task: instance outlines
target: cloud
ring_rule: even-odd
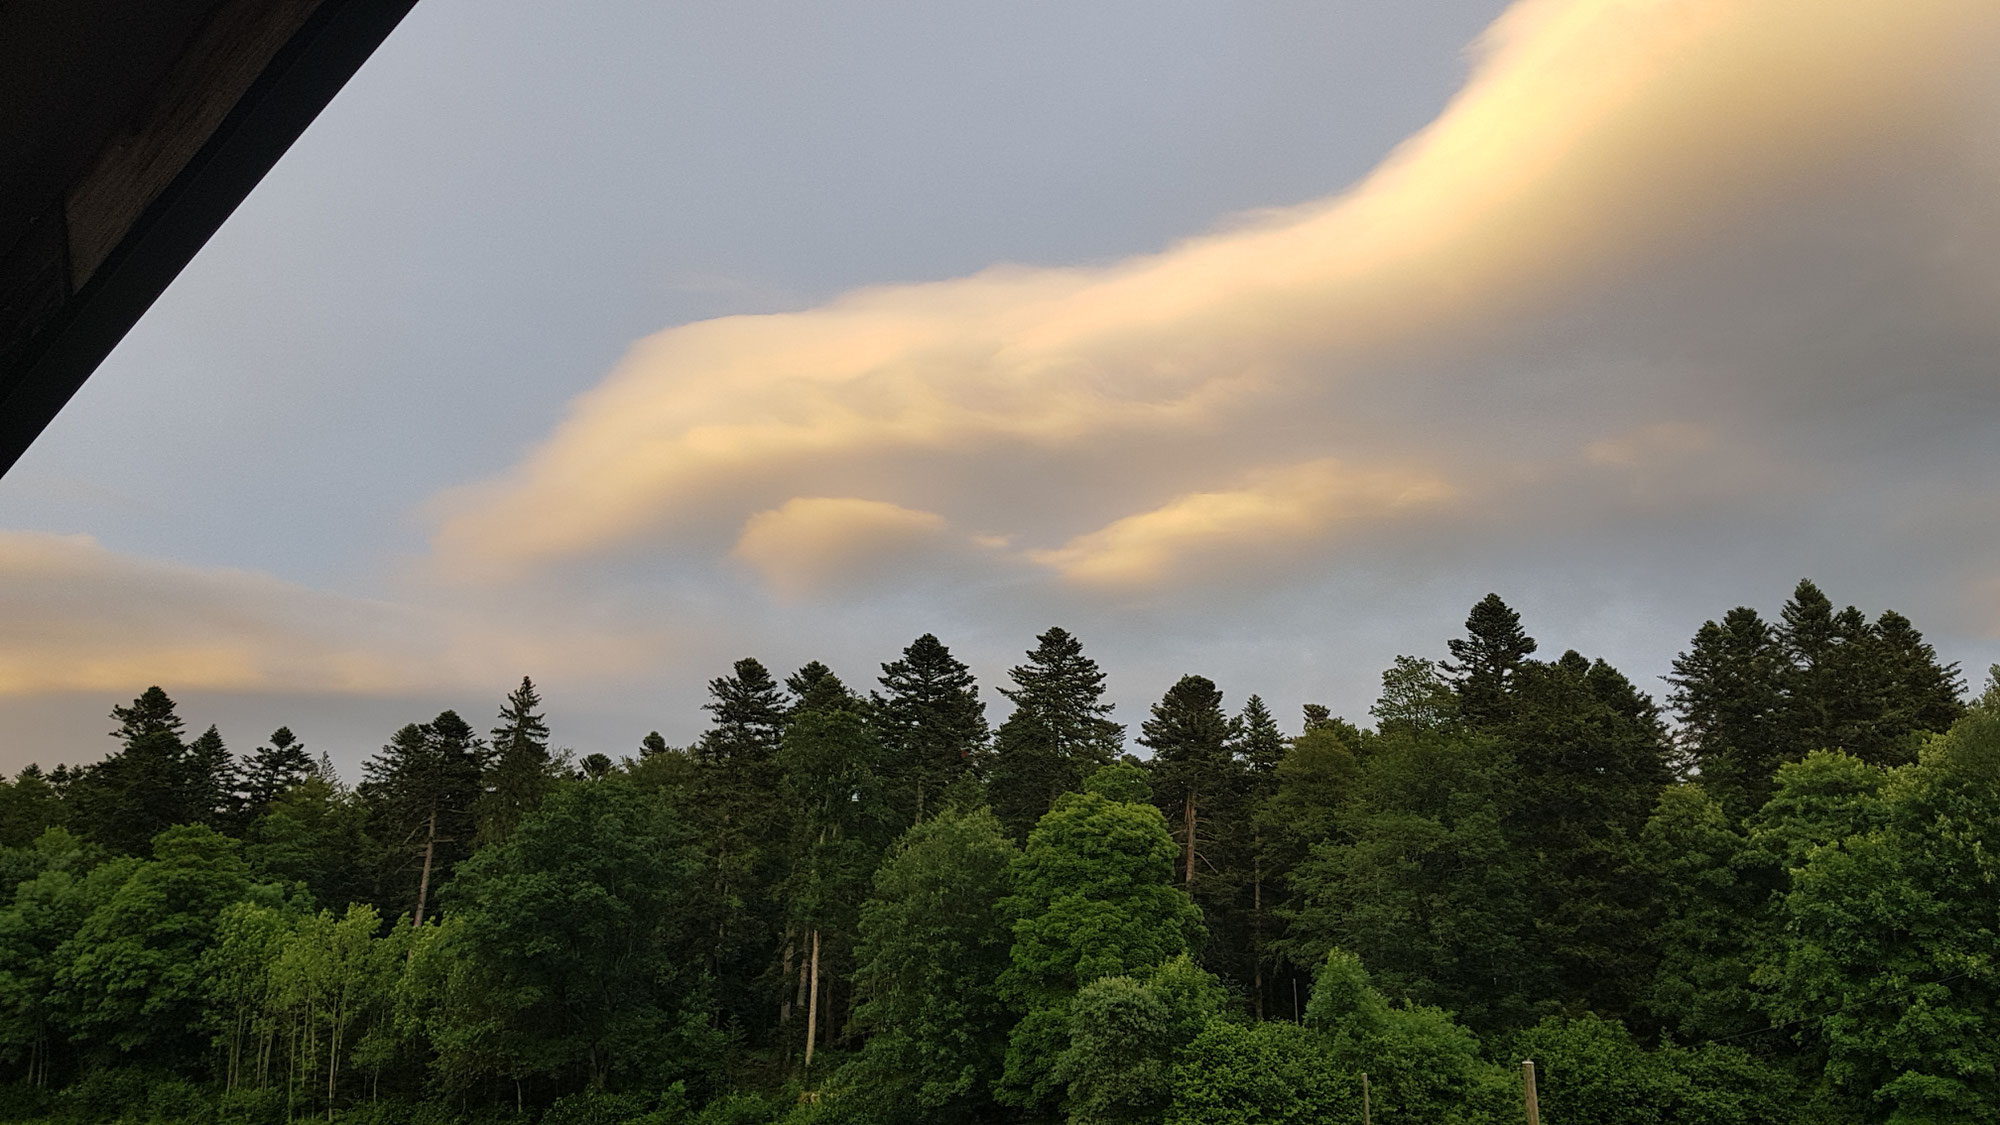
[[[1231,490],[1188,493],[1152,510],[1129,516],[1073,539],[1059,549],[1032,551],[1030,557],[1071,581],[1100,588],[1153,587],[1180,570],[1216,560],[1202,557],[1224,546],[1231,557],[1293,560],[1309,548],[1323,548],[1329,531],[1346,521],[1435,507],[1452,498],[1457,490],[1442,480],[1425,475],[1382,471],[1353,472],[1328,459],[1257,474],[1247,486]]]
[[[735,556],[750,565],[776,594],[793,599],[831,588],[853,587],[882,572],[886,564],[904,561],[913,554],[935,555],[946,543],[947,527],[943,517],[881,501],[852,498],[793,498],[777,509],[756,513],[746,522],[734,550]]]
[[[1005,518],[992,532],[1032,541],[1093,520],[1121,537],[1177,519],[1185,531],[1154,539],[1156,554],[1199,549],[1203,520],[1151,511],[1145,495],[1169,478],[1208,492],[1275,454],[1241,436],[1261,421],[1338,408],[1341,387],[1395,356],[1470,337],[1637,270],[1886,143],[1951,135],[1971,104],[1962,78],[1990,55],[1996,21],[1988,5],[1970,0],[1523,0],[1479,42],[1472,78],[1443,114],[1350,191],[1313,204],[1257,215],[1157,254],[1090,269],[995,268],[966,279],[864,290],[803,313],[723,318],[674,328],[638,343],[606,382],[577,400],[557,430],[508,474],[439,497],[436,561],[455,577],[506,578],[655,541],[708,542],[795,495],[880,494],[958,519],[968,510]],[[970,499],[968,483],[1046,458],[1065,461],[1073,484],[1049,505]],[[1297,438],[1288,453],[1299,461],[1359,454],[1328,439]],[[1208,436],[1204,456],[1163,470],[1157,447]],[[1073,574],[1091,548],[1080,541],[1049,554]],[[1125,575],[1174,573],[1162,554]]]
[[[0,530],[0,697],[71,691],[127,693],[155,682],[180,690],[386,695],[508,683],[524,669],[558,664],[568,671],[599,674],[641,662],[650,646],[640,638],[611,629],[565,630],[547,617],[510,619],[492,610],[386,602],[311,589],[255,572],[226,568],[202,568],[111,552],[89,536]]]

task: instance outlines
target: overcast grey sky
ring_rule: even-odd
[[[482,725],[523,672],[542,683],[558,743],[621,754],[654,727],[681,743],[700,730],[702,683],[748,653],[784,671],[817,657],[860,685],[917,633],[933,630],[993,685],[1048,624],[1069,626],[1105,666],[1126,723],[1184,671],[1213,676],[1235,706],[1255,690],[1292,722],[1305,699],[1360,717],[1395,653],[1437,654],[1477,597],[1498,590],[1548,650],[1601,654],[1651,686],[1702,620],[1745,602],[1773,612],[1801,575],[1871,612],[1900,608],[1976,681],[2000,654],[2000,382],[1994,378],[2000,270],[2000,11],[1968,0],[1753,0],[1293,3],[543,5],[424,0],[0,486],[0,768],[101,755],[108,709],[156,682],[244,751],[281,721],[350,768],[399,725],[454,706]]]

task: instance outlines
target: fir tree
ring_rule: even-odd
[[[237,765],[215,726],[211,726],[188,745],[184,753],[185,823],[199,823],[239,832],[241,823],[241,805],[237,792],[239,775]]]
[[[1782,677],[1783,652],[1773,631],[1753,609],[1738,606],[1720,622],[1708,621],[1696,632],[1689,650],[1675,658],[1667,681],[1674,689],[1668,698],[1680,721],[1680,743],[1705,788],[1738,822],[1761,805],[1770,792],[1772,774],[1786,758],[1788,738],[1784,731],[1786,707]]]
[[[915,824],[942,805],[942,795],[959,780],[979,776],[990,735],[984,715],[985,707],[972,674],[934,635],[926,633],[903,650],[901,659],[882,665],[881,693],[877,695],[875,711],[886,753],[884,772],[894,802],[907,821]]]
[[[1222,693],[1205,676],[1184,675],[1152,708],[1138,742],[1154,751],[1151,767],[1153,793],[1182,847],[1181,883],[1192,890],[1196,880],[1203,836],[1202,815],[1229,803],[1240,787],[1240,778],[1231,745],[1236,729],[1221,708]],[[1211,871],[1217,867],[1212,857],[1207,865]]]
[[[179,737],[183,725],[173,701],[157,686],[152,686],[128,707],[114,707],[112,715],[120,724],[112,734],[122,745],[110,758],[77,772],[66,801],[74,810],[74,822],[85,834],[115,851],[143,855],[152,837],[170,826],[196,821],[191,797],[195,789],[186,748]]]
[[[549,751],[549,728],[538,710],[542,701],[531,679],[524,676],[519,686],[508,695],[499,714],[499,724],[491,731],[490,754],[492,763],[484,781],[486,792],[481,801],[479,820],[479,839],[482,844],[502,840],[522,818],[530,814],[554,787],[556,781]]]
[[[1504,720],[1509,710],[1508,698],[1515,674],[1526,658],[1536,651],[1536,641],[1522,630],[1518,614],[1504,603],[1497,594],[1490,593],[1473,607],[1466,621],[1467,637],[1447,642],[1454,662],[1442,666],[1453,679],[1464,718],[1476,724]]]
[[[314,762],[305,747],[288,727],[280,727],[269,737],[268,744],[255,750],[243,766],[243,801],[247,815],[253,818],[263,813],[270,804],[314,772]]]
[[[1040,635],[1026,662],[1009,670],[1014,687],[1000,690],[1016,707],[997,732],[989,798],[996,814],[1015,836],[1022,837],[1060,793],[1075,791],[1091,770],[1115,760],[1123,744],[1123,727],[1108,718],[1113,705],[1101,701],[1105,676],[1094,661],[1083,655],[1080,641],[1057,626]]]

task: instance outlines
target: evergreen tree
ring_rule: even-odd
[[[1108,719],[1113,705],[1101,701],[1105,676],[1096,663],[1083,655],[1080,642],[1062,628],[1053,627],[1037,637],[1037,647],[1027,653],[1028,661],[1009,670],[1014,687],[1000,689],[1016,708],[995,734],[995,754],[989,791],[992,809],[1019,839],[1062,793],[1075,791],[1092,769],[1115,760],[1122,746],[1124,728]]]
[[[447,709],[426,725],[410,724],[399,730],[381,752],[364,764],[365,777],[360,792],[378,826],[373,833],[388,850],[390,891],[387,901],[413,901],[413,924],[422,926],[434,889],[446,882],[458,863],[471,853],[485,762],[485,746],[456,712]]]
[[[65,802],[73,808],[73,821],[89,838],[126,854],[143,854],[151,838],[170,826],[197,821],[188,751],[180,739],[182,724],[173,701],[156,685],[125,707],[115,707],[111,715],[121,723],[112,736],[120,740],[120,749],[105,760],[76,773]]]
[[[263,814],[270,804],[313,773],[314,763],[304,747],[289,728],[280,726],[269,738],[268,744],[255,750],[245,764],[243,771],[243,802],[246,814],[252,818]]]
[[[1706,621],[1695,635],[1689,651],[1678,655],[1666,680],[1674,687],[1669,699],[1680,720],[1682,744],[1705,789],[1738,821],[1759,807],[1770,793],[1772,776],[1789,751],[1790,738],[1784,731],[1787,710],[1782,679],[1783,653],[1775,633],[1752,608],[1738,606],[1718,622]]]
[[[697,900],[706,911],[707,967],[717,983],[715,995],[720,1019],[761,1035],[774,1025],[778,1004],[773,992],[784,990],[787,980],[765,980],[779,954],[782,917],[773,892],[782,877],[791,841],[782,801],[776,800],[783,778],[777,761],[789,712],[783,690],[761,662],[747,657],[734,663],[731,675],[709,681],[710,700],[704,706],[714,720],[692,749],[695,769],[686,811],[694,822],[705,857],[706,893]]]
[[[27,848],[48,828],[63,822],[64,816],[60,794],[36,764],[32,763],[22,769],[10,783],[0,783],[0,847]]]
[[[1231,745],[1237,730],[1221,708],[1222,693],[1205,676],[1184,675],[1151,709],[1138,742],[1154,751],[1150,769],[1153,793],[1182,847],[1180,882],[1192,892],[1203,857],[1203,843],[1228,831],[1227,824],[1204,835],[1202,816],[1229,806],[1242,789],[1242,777]],[[1212,872],[1221,870],[1220,856],[1208,857],[1206,867]]]
[[[549,750],[549,728],[538,710],[542,701],[531,679],[524,676],[519,686],[508,695],[499,714],[499,724],[490,733],[490,765],[484,783],[486,791],[480,803],[478,832],[481,844],[501,840],[552,791],[557,781]]]
[[[1631,1011],[1650,965],[1646,941],[1649,893],[1636,868],[1636,843],[1670,776],[1664,728],[1651,701],[1604,661],[1589,661],[1572,650],[1551,665],[1527,660],[1516,670],[1508,720],[1494,729],[1514,774],[1506,821],[1514,852],[1532,861],[1538,955],[1555,973],[1551,985],[1557,1001],[1621,1018]]]
[[[1248,931],[1244,959],[1247,963],[1253,1015],[1262,1020],[1265,1011],[1267,944],[1274,930],[1275,897],[1269,895],[1265,863],[1268,846],[1263,810],[1275,795],[1279,784],[1278,770],[1290,747],[1260,696],[1250,695],[1235,723],[1237,733],[1236,754],[1242,768],[1242,789],[1236,814],[1239,826],[1248,828],[1237,863],[1249,863],[1249,899],[1243,920]],[[1329,717],[1320,729],[1332,725]]]
[[[187,746],[184,755],[185,823],[199,823],[232,831],[239,829],[241,824],[241,803],[238,795],[239,773],[235,760],[226,747],[216,727],[212,725]]]
[[[1463,716],[1474,724],[1501,721],[1508,715],[1510,691],[1516,671],[1536,649],[1536,641],[1522,630],[1518,613],[1507,606],[1496,594],[1490,593],[1473,607],[1466,621],[1467,638],[1447,641],[1454,662],[1443,665],[1456,687]]]
[[[974,676],[933,634],[925,633],[905,648],[899,660],[882,665],[881,693],[877,695],[875,711],[886,753],[884,772],[894,803],[908,821],[915,824],[942,805],[942,796],[958,781],[981,776],[990,734]]]
[[[824,666],[814,661],[791,680],[797,700],[788,721],[779,759],[784,772],[781,790],[790,811],[789,875],[780,891],[786,901],[787,951],[795,951],[803,1004],[802,1063],[809,1069],[820,1042],[831,1046],[847,1023],[840,1005],[853,999],[837,993],[837,984],[847,978],[861,907],[872,875],[890,839],[897,818],[885,800],[878,771],[882,751],[867,705]]]
[[[1893,749],[1894,765],[1915,760],[1915,734],[1947,732],[1965,712],[1963,680],[1956,663],[1940,664],[1934,647],[1926,642],[1910,620],[1897,612],[1884,610],[1875,621],[1873,662],[1884,682],[1886,701],[1881,719],[1881,742]]]

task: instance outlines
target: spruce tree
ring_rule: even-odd
[[[252,818],[262,814],[271,803],[312,774],[315,766],[305,747],[288,727],[281,726],[269,736],[268,745],[258,747],[244,764],[242,792],[246,814]]]
[[[1245,921],[1248,929],[1246,955],[1254,1016],[1261,1020],[1264,1016],[1266,947],[1274,928],[1272,909],[1276,900],[1270,895],[1264,863],[1266,848],[1263,818],[1258,814],[1278,790],[1278,767],[1290,746],[1261,698],[1253,693],[1236,720],[1236,755],[1242,766],[1242,791],[1237,812],[1239,837],[1246,826],[1248,831],[1238,863],[1249,863],[1249,899]],[[1319,729],[1331,728],[1331,717],[1324,718]]]
[[[239,775],[237,764],[221,738],[218,728],[212,725],[187,746],[184,756],[185,822],[205,824],[234,832],[241,831],[241,806],[237,792]]]
[[[1442,666],[1452,678],[1459,695],[1461,714],[1475,724],[1500,721],[1506,717],[1509,709],[1508,697],[1515,673],[1526,658],[1536,651],[1536,641],[1522,630],[1518,613],[1507,606],[1496,594],[1490,593],[1473,607],[1466,621],[1467,638],[1447,641],[1454,662]]]
[[[524,676],[519,686],[508,695],[499,714],[499,723],[490,733],[490,766],[479,813],[479,841],[483,844],[502,840],[522,818],[532,813],[554,787],[556,781],[549,751],[549,728],[538,710],[542,701],[531,678]]]
[[[1673,689],[1668,698],[1679,719],[1681,745],[1706,791],[1738,822],[1762,805],[1771,790],[1772,776],[1789,753],[1782,649],[1774,632],[1753,608],[1737,607],[1720,622],[1708,621],[1696,632],[1689,650],[1677,656],[1666,679]]]
[[[74,810],[74,823],[87,836],[120,853],[145,854],[151,838],[171,825],[195,822],[188,753],[179,736],[183,725],[171,697],[154,685],[127,707],[114,707],[112,716],[120,725],[111,735],[120,741],[120,749],[102,762],[75,772],[65,803]]]
[[[934,635],[926,633],[904,649],[900,659],[882,665],[881,692],[875,696],[875,712],[885,749],[884,773],[894,803],[908,823],[917,823],[943,806],[944,793],[962,779],[976,779],[982,770],[990,734],[974,676]]]
[[[746,1032],[762,1038],[779,1016],[773,988],[782,990],[786,982],[767,979],[779,951],[782,916],[773,891],[783,876],[790,841],[786,810],[777,798],[782,781],[778,758],[789,710],[782,687],[760,661],[749,657],[735,662],[730,675],[709,681],[711,726],[691,748],[695,766],[688,809],[704,854],[705,893],[698,899],[707,912],[702,922],[707,969],[716,981],[716,998],[722,1021],[735,1020]]]
[[[1083,655],[1081,643],[1065,630],[1055,626],[1040,635],[1026,662],[1009,670],[1014,687],[999,689],[1016,707],[997,732],[989,795],[995,814],[1020,839],[1061,793],[1076,791],[1091,770],[1114,761],[1122,747],[1124,728],[1108,718],[1113,705],[1101,701],[1105,676],[1096,663]]]

